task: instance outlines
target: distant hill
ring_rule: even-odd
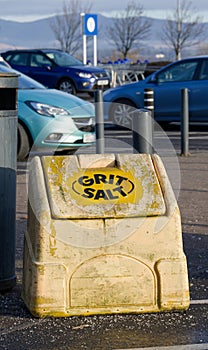
[[[59,46],[55,39],[54,34],[50,26],[50,22],[53,18],[45,18],[47,19],[42,19],[31,22],[24,22],[22,23],[0,19],[0,51],[4,51],[13,48],[59,48]],[[170,58],[170,52],[167,47],[164,46],[160,38],[160,34],[165,21],[166,20],[155,19],[149,18],[151,22],[152,27],[147,39],[139,44],[142,45],[138,48],[139,56],[148,59],[155,56],[155,54],[162,52],[165,54],[166,58]],[[107,39],[105,33],[106,28],[112,25],[112,23],[116,19],[99,15],[98,20],[99,25],[98,42],[98,58],[101,59],[110,57],[114,49]],[[82,38],[80,33],[80,52],[75,56],[82,57]],[[88,49],[88,58],[92,59],[93,50],[91,45]]]
[[[0,19],[0,45],[10,48],[35,48],[48,46],[53,46],[54,42],[54,36],[52,31],[50,27],[50,18],[46,18],[48,19],[43,19],[31,22],[19,22],[11,21]]]

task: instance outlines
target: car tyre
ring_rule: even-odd
[[[61,91],[75,95],[76,95],[76,89],[73,83],[70,79],[64,78],[58,83],[58,90],[62,90]]]
[[[121,99],[116,101],[111,105],[111,106],[109,114],[109,119],[113,124],[127,128],[131,129],[132,127],[132,115],[135,111],[136,107],[134,103],[132,101],[125,99]]]
[[[28,157],[30,149],[30,144],[29,139],[27,133],[25,129],[22,125],[18,123],[18,137],[17,154],[17,160],[19,161],[23,161]]]

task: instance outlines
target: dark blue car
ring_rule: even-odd
[[[49,88],[55,88],[70,93],[75,94],[79,92],[86,92],[90,93],[99,88],[106,89],[110,84],[110,78],[106,71],[102,68],[84,65],[82,62],[65,52],[54,49],[34,49],[30,50],[12,50],[4,52],[0,55],[9,63],[11,67],[29,76]]]

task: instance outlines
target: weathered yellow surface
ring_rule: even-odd
[[[96,218],[132,216],[136,217],[141,216],[163,215],[165,212],[165,206],[160,186],[156,175],[151,157],[146,155],[135,157],[135,155],[127,154],[129,155],[111,155],[102,158],[89,161],[89,166],[86,168],[86,155],[66,157],[43,157],[42,161],[51,210],[53,218]],[[82,163],[85,167],[80,167]]]
[[[83,315],[109,313],[124,313],[157,312],[165,310],[186,309],[189,305],[189,291],[186,258],[183,251],[180,213],[162,162],[157,155],[108,154],[104,155],[86,155],[57,157],[36,157],[32,160],[29,178],[29,209],[28,228],[25,239],[23,279],[23,299],[33,315],[41,317],[46,315],[57,316]]]

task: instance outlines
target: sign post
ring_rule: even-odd
[[[86,64],[87,60],[86,37],[89,36],[93,36],[94,43],[93,48],[94,54],[93,52],[94,62],[94,66],[98,65],[97,64],[97,42],[98,26],[97,15],[95,14],[81,14],[81,15],[83,19],[83,63]]]

